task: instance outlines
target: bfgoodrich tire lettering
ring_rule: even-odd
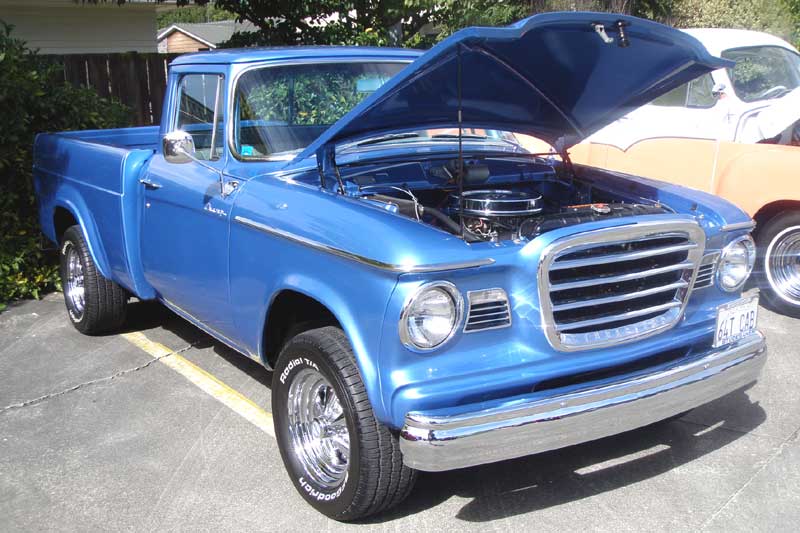
[[[338,327],[322,327],[299,334],[285,345],[275,367],[272,391],[272,403],[276,434],[283,462],[296,488],[308,503],[324,514],[337,520],[353,520],[383,511],[405,499],[412,487],[417,473],[403,465],[397,437],[375,419],[347,338]],[[347,440],[341,435],[344,428],[347,433]],[[331,401],[335,397],[341,410]],[[315,450],[325,452],[316,456]],[[300,416],[309,412],[312,416]],[[345,442],[347,453],[344,458]]]
[[[92,258],[79,226],[75,225],[67,229],[62,238],[60,250],[60,271],[63,291],[69,318],[76,329],[85,334],[95,335],[112,331],[118,329],[124,322],[126,314],[128,296],[125,290],[113,281],[107,279],[100,274]]]

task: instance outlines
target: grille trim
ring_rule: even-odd
[[[671,216],[656,220],[580,233],[558,239],[545,248],[541,255],[537,274],[542,327],[551,345],[559,351],[574,351],[606,347],[649,337],[672,327],[681,319],[695,282],[705,247],[705,233],[693,219]],[[588,268],[602,264],[598,270],[605,275],[585,279],[570,279],[565,269]],[[560,291],[587,288],[588,298],[570,302],[566,297],[556,298]],[[619,294],[607,296],[609,288],[602,285],[628,281],[628,287]],[[656,267],[645,271],[640,262],[652,258],[659,259]],[[664,283],[651,276],[671,274],[678,278]],[[621,271],[636,266],[635,271],[616,274],[612,270],[617,262]],[[592,250],[597,250],[597,256],[572,259],[568,256],[592,254]],[[607,312],[591,310],[590,306],[611,306]],[[550,271],[559,271],[559,276],[551,282]],[[640,279],[645,281],[637,288],[630,287]],[[664,298],[671,298],[667,291],[674,291],[674,297],[665,302]],[[674,264],[663,264],[676,256]],[[577,330],[599,327],[590,331]],[[652,245],[650,249],[636,248]],[[624,248],[621,253],[613,248]],[[684,241],[676,244],[676,238]]]
[[[717,268],[717,263],[720,256],[720,252],[712,252],[704,256],[698,269],[697,280],[696,278],[694,289],[699,289],[713,286]]]
[[[468,308],[467,316],[463,330],[465,334],[469,333],[511,327],[511,313],[507,294],[503,288],[493,288],[467,292]]]
[[[601,298],[587,299],[561,304],[552,305],[552,310],[555,312],[590,306],[601,305],[608,303],[620,302],[660,293],[688,287],[688,282],[682,281],[634,292],[625,293],[621,295]]]
[[[673,265],[613,276],[604,276],[578,281],[565,283],[561,283],[551,286],[551,292],[563,291],[568,289],[589,287],[631,280],[658,275],[671,272],[678,270],[684,270],[693,266],[689,261]]]

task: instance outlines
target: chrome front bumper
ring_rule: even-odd
[[[763,335],[758,333],[731,346],[711,351],[692,361],[671,368],[597,387],[584,389],[543,399],[517,401],[510,404],[453,416],[439,416],[433,413],[409,412],[399,438],[405,464],[412,468],[425,471],[443,471],[499,461],[556,449],[597,439],[645,426],[681,413],[719,398],[756,380],[766,359],[766,343]]]

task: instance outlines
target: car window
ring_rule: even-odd
[[[725,50],[721,57],[735,61],[735,66],[727,70],[736,96],[745,102],[749,102],[779,97],[800,86],[800,55],[790,50],[776,46],[759,46]]]
[[[713,79],[710,74],[706,74],[694,80],[680,86],[657,98],[650,103],[653,105],[664,107],[708,108],[715,106],[716,100],[713,94],[713,88],[714,84]]]
[[[234,146],[236,152],[242,159],[276,157],[303,149],[310,144],[326,129],[405,67],[405,63],[371,62],[352,62],[297,65],[259,68],[247,71],[240,77],[235,90],[236,106]]]
[[[222,116],[223,76],[214,74],[190,74],[182,77],[179,84],[179,103],[176,121],[176,129],[183,130],[190,134],[193,138],[196,152],[195,157],[204,160],[216,160],[220,157],[222,146],[224,120]]]

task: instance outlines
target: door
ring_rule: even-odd
[[[142,257],[145,276],[163,299],[223,335],[230,332],[232,323],[228,293],[228,234],[229,216],[235,193],[223,197],[220,187],[220,176],[225,164],[224,119],[225,86],[223,73],[190,73],[180,77],[173,100],[172,130],[184,130],[194,139],[196,161],[177,163],[166,160],[163,153],[157,153],[142,180],[145,201],[142,234]]]

